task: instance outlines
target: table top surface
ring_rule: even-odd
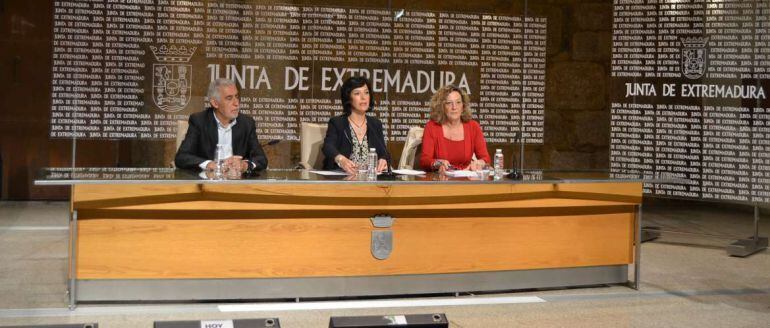
[[[304,184],[424,184],[496,184],[563,183],[618,182],[676,183],[686,182],[686,180],[670,176],[652,176],[629,172],[614,172],[603,170],[573,171],[541,170],[524,170],[522,179],[510,179],[503,176],[498,178],[481,174],[465,177],[454,177],[430,172],[423,175],[397,175],[389,180],[382,176],[377,179],[369,179],[364,175],[324,175],[307,170],[271,169],[247,175],[225,176],[218,178],[212,173],[167,168],[82,167],[65,167],[63,168],[45,168],[40,170],[35,180],[35,185],[115,184],[261,184],[265,183]]]

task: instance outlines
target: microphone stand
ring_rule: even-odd
[[[385,150],[387,155],[386,162],[387,166],[386,167],[386,171],[381,173],[378,177],[377,179],[380,180],[395,180],[396,178],[396,174],[392,171],[391,162],[391,155],[387,148],[387,143],[383,137],[383,141],[385,148]]]
[[[387,166],[386,167],[386,171],[381,173],[378,177],[377,179],[380,180],[395,180],[397,175],[392,171],[390,154],[391,153],[387,152],[389,158],[386,158],[386,162]],[[387,147],[386,150],[387,151]]]
[[[252,169],[250,163],[247,170],[243,172],[244,177],[257,177],[260,175],[257,170]],[[266,142],[259,142],[260,147],[270,147],[281,142],[281,139],[273,139]],[[266,153],[265,156],[267,156]]]
[[[390,160],[388,159],[386,160],[387,164],[387,168],[385,172],[383,172],[379,175],[378,176],[378,180],[395,180],[397,175],[393,172],[391,167],[390,164]]]
[[[513,180],[521,180],[523,177],[522,172],[519,171],[516,166],[515,151],[515,144],[518,140],[520,147],[521,158],[522,164],[522,170],[523,168],[523,142],[519,139],[519,135],[517,132],[514,137],[514,148],[512,154],[512,168],[511,172],[506,175],[506,178]]]

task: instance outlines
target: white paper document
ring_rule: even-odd
[[[321,175],[330,176],[346,176],[349,174],[343,171],[330,171],[314,170],[310,170],[309,172]]]
[[[408,169],[399,169],[391,171],[394,172],[394,173],[402,175],[425,175],[426,173],[425,171]]]
[[[475,171],[465,170],[447,170],[449,171],[445,171],[445,174],[450,177],[478,177],[479,173]]]

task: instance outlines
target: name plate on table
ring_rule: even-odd
[[[40,324],[36,325],[12,326],[0,326],[0,327],[5,328],[98,328],[98,323],[88,323],[86,324],[63,324],[41,325]]]
[[[191,321],[156,321],[154,324],[154,328],[280,328],[280,324],[278,318],[266,318],[264,319],[248,319],[226,320],[213,320]]]
[[[448,321],[444,313],[437,313],[435,314],[394,315],[376,316],[365,316],[333,317],[330,318],[329,328],[385,328],[401,327],[440,328],[448,328]]]
[[[201,321],[200,324],[200,328],[234,328],[234,325],[232,320],[210,320],[208,321]]]

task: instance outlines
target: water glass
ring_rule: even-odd
[[[488,179],[490,175],[490,168],[487,164],[477,171],[477,173],[478,175],[480,180],[488,180]]]
[[[226,145],[222,144],[217,144],[216,148],[215,157],[214,162],[215,160],[216,167],[215,172],[215,176],[217,179],[221,179],[223,174],[225,170],[224,164],[226,157],[227,159],[226,148],[225,150]]]
[[[362,176],[366,176],[368,173],[369,166],[367,161],[356,161],[357,169],[357,174]]]

